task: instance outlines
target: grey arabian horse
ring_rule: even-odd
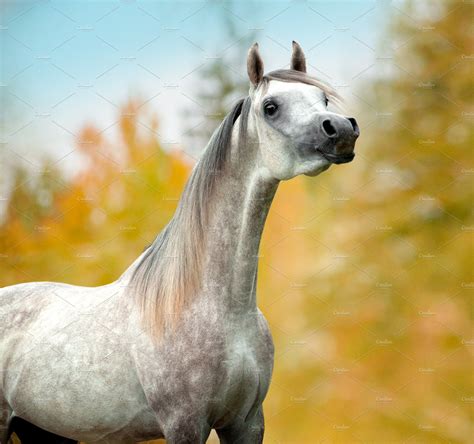
[[[328,101],[338,101],[338,95],[326,84],[306,74],[305,57],[299,45],[294,42],[290,69],[273,71],[265,75],[257,44],[250,48],[247,62],[250,85],[249,96],[237,103],[216,131],[188,181],[174,217],[156,239],[117,281],[105,286],[90,288],[50,282],[25,283],[0,289],[1,390],[0,395],[2,444],[15,432],[24,443],[130,443],[163,437],[170,443],[204,443],[214,428],[222,443],[262,443],[264,430],[262,404],[270,384],[273,364],[273,345],[268,326],[256,303],[256,282],[259,243],[269,208],[280,181],[302,174],[315,176],[335,164],[352,161],[359,130],[355,120],[327,110]]]

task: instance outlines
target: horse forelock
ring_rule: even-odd
[[[343,102],[342,98],[333,87],[324,81],[308,74],[307,73],[290,69],[280,69],[267,73],[263,77],[261,86],[264,94],[267,89],[270,81],[274,80],[279,81],[295,83],[302,83],[314,86],[322,90],[328,98],[333,104],[339,105]]]

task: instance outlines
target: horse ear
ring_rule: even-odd
[[[249,50],[248,54],[247,63],[247,70],[249,78],[251,82],[255,87],[259,84],[263,77],[264,68],[262,59],[259,53],[258,47],[258,43],[255,43]]]
[[[292,44],[292,48],[291,69],[293,70],[300,71],[306,73],[306,61],[304,53],[300,45],[295,41],[293,41]]]

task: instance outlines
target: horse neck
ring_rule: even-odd
[[[185,305],[194,299],[216,307],[222,312],[239,314],[256,310],[255,290],[259,243],[267,215],[279,181],[268,177],[260,165],[258,145],[249,132],[244,143],[238,139],[238,118],[233,127],[230,144],[227,148],[224,168],[213,171],[214,158],[205,157],[197,165],[186,186],[174,217],[152,244],[121,278],[124,284],[131,287],[139,299],[142,311],[151,314],[145,318],[152,328],[163,323],[162,314],[170,312],[178,315]],[[207,155],[222,155],[222,152],[207,151]]]
[[[246,145],[237,146],[237,137],[232,137],[231,157],[225,173],[220,177],[216,186],[216,191],[212,197],[210,214],[208,219],[204,258],[203,278],[202,282],[205,296],[213,297],[229,311],[235,313],[243,313],[256,309],[256,283],[259,245],[267,215],[278,185],[278,181],[269,177],[259,165],[257,144],[252,142],[252,138],[248,137]]]

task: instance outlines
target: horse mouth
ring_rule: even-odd
[[[335,164],[339,164],[351,162],[354,158],[355,157],[355,153],[354,152],[342,154],[339,154],[329,153],[317,148],[316,151],[323,157],[330,162]]]

